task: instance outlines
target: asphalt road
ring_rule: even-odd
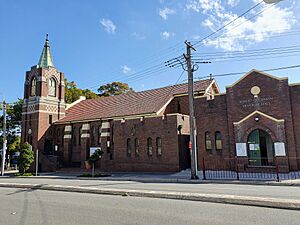
[[[265,197],[287,199],[293,199],[300,200],[300,186],[280,186],[258,185],[251,185],[229,184],[215,184],[211,183],[209,184],[205,183],[201,184],[172,183],[151,183],[127,181],[115,181],[93,180],[64,179],[38,178],[1,178],[0,183],[12,183],[35,184],[44,184],[59,185],[74,186],[98,188],[105,189],[105,188],[112,189],[146,190],[165,191],[171,192],[176,191],[180,192],[197,193],[210,194],[237,195],[244,196]]]
[[[13,225],[78,225],[91,225],[95,224],[108,225],[132,225],[136,224],[141,225],[151,224],[164,225],[183,225],[187,224],[216,225],[292,225],[298,225],[300,220],[300,212],[298,211],[273,209],[221,204],[176,200],[127,197],[76,193],[56,192],[36,190],[29,190],[0,188],[0,224]]]

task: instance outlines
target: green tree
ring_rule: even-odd
[[[22,99],[18,99],[15,103],[7,105],[7,115],[6,119],[7,123],[6,122],[7,134],[7,138],[8,150],[10,153],[10,146],[14,146],[14,150],[12,151],[15,151],[17,143],[19,143],[20,139],[21,122],[22,116],[22,107],[23,101]],[[3,126],[3,115],[1,115],[0,118],[0,128],[2,132]],[[3,143],[3,138],[1,135],[0,140],[0,144],[2,147]],[[2,111],[2,104],[1,106],[0,105]],[[14,144],[14,145],[11,144],[15,143]]]
[[[84,96],[88,99],[93,99],[99,97],[97,94],[88,89],[85,89],[83,90],[77,87],[76,83],[73,81],[70,82],[65,79],[65,100],[67,104],[71,103],[79,99],[80,96]]]
[[[26,142],[22,147],[20,153],[20,154],[18,158],[18,162],[19,168],[21,173],[25,173],[30,167],[34,160],[34,154],[29,143]]]
[[[10,154],[17,152],[20,152],[21,144],[21,140],[20,136],[17,136],[12,143],[8,145],[8,149]]]
[[[108,84],[100,86],[98,89],[99,95],[102,96],[106,97],[108,96],[112,96],[129,93],[129,92],[133,92],[135,91],[131,88],[129,86],[127,83],[117,82],[113,82]]]

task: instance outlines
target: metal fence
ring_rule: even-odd
[[[225,180],[252,180],[275,181],[300,179],[300,170],[293,171],[290,165],[291,159],[295,165],[300,162],[299,158],[286,158],[281,159],[273,158],[259,158],[250,160],[246,158],[241,159],[239,158],[224,158],[220,159],[212,158],[202,158],[202,162],[200,168],[199,178],[206,180],[216,180],[220,179]]]

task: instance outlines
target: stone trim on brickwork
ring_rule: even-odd
[[[87,124],[83,124],[82,127],[82,131],[89,131],[90,129],[90,124],[86,123]]]
[[[283,80],[287,80],[288,78],[286,77],[280,78],[267,73],[256,69],[253,69],[247,73],[231,85],[225,87],[227,88],[225,89],[230,88],[231,88],[247,77],[249,75],[253,73],[254,72],[256,72],[266,76],[280,81]]]
[[[251,117],[256,114],[258,114],[265,117],[278,123],[284,123],[284,119],[277,119],[273,117],[261,112],[257,110],[253,112],[245,117],[241,120],[237,122],[232,123],[235,125],[238,125],[245,121]]]
[[[34,110],[36,111],[26,112],[22,112],[22,115],[26,115],[36,113],[44,113],[53,114],[53,113],[57,114],[57,112],[53,112],[44,110]],[[60,112],[59,115],[65,115],[65,113]]]
[[[165,105],[164,103],[164,106],[156,112],[156,115],[159,115],[170,103],[174,98],[173,95],[166,103]]]

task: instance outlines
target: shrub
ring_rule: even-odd
[[[18,158],[18,165],[22,174],[26,172],[30,167],[34,160],[34,154],[29,143],[25,142],[20,151],[20,154]]]

